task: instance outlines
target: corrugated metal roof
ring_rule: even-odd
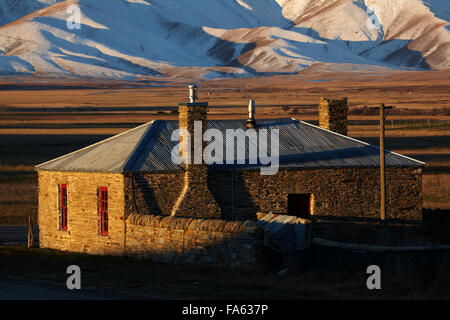
[[[37,166],[36,170],[67,171],[132,172],[167,172],[184,170],[179,166],[173,163],[171,159],[171,151],[179,142],[171,140],[172,132],[178,128],[178,120],[156,120],[75,152]],[[346,136],[335,133],[296,119],[262,119],[257,121],[257,129],[279,129],[279,168],[330,168],[353,167],[379,167],[379,148]],[[386,166],[419,167],[425,163],[386,150]],[[208,128],[219,129],[224,135],[224,143],[227,129],[245,129],[246,120],[208,120]],[[259,163],[249,165],[248,152],[252,145],[245,143],[246,155],[245,164],[216,164],[208,166],[212,170],[226,170],[231,169],[240,170],[257,169],[263,166]],[[270,155],[271,142],[269,137],[267,147]]]
[[[146,133],[153,123],[150,122],[138,127],[84,148],[49,161],[36,166],[35,170],[58,171],[76,171],[99,172],[122,172],[124,165],[140,143],[142,138],[146,136]]]

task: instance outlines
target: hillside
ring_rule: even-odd
[[[65,0],[3,0],[0,5],[0,74],[5,75],[25,74],[132,79],[161,75],[190,78],[214,78],[228,76],[248,76],[298,72],[317,63],[323,63],[351,69],[374,67],[378,68],[444,69],[450,68],[450,0],[244,0]],[[67,28],[68,8],[73,4],[78,5],[82,13],[80,30]],[[368,21],[376,16],[380,23],[378,28],[372,28]],[[367,9],[375,5],[378,9],[373,12]]]

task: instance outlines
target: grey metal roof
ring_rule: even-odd
[[[35,170],[56,171],[76,171],[99,172],[122,172],[125,164],[140,143],[142,138],[146,136],[147,131],[152,126],[151,122],[94,144],[84,148],[49,161],[36,166]]]
[[[164,172],[183,171],[181,167],[171,161],[171,151],[179,142],[171,140],[172,131],[178,129],[178,120],[156,120],[136,128],[72,153],[36,166],[36,170],[57,171],[118,172]],[[262,119],[257,121],[257,127],[261,129],[279,129],[279,156],[280,168],[291,169],[366,167],[379,167],[379,148],[346,136],[335,133],[296,119]],[[386,151],[386,166],[415,167],[423,167],[424,163],[390,151]],[[208,128],[218,129],[225,135],[226,129],[245,129],[246,120],[208,120]],[[246,170],[261,168],[262,164],[249,164],[248,158],[249,142],[246,146],[246,164],[216,164],[208,166],[210,170]],[[266,149],[270,151],[270,138]]]

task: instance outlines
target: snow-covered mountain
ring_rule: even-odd
[[[154,75],[193,77],[249,76],[253,75],[296,72],[319,62],[356,66],[376,66],[392,68],[439,69],[450,69],[450,0],[65,0],[0,0],[0,74],[22,74],[101,77],[131,79]],[[81,29],[68,29],[67,20],[75,12],[67,10],[74,5],[79,6],[81,14]]]
[[[62,1],[63,0],[2,0],[0,6],[0,26],[14,21],[37,10],[41,9],[45,7]]]

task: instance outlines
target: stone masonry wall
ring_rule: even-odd
[[[235,222],[211,219],[195,219],[179,217],[168,217],[131,214],[127,220],[126,247],[126,255],[136,256],[155,261],[174,263],[183,263],[207,265],[213,265],[219,267],[226,267],[250,269],[256,268],[261,257],[263,245],[263,234],[254,221],[243,221]]]
[[[92,254],[122,254],[124,245],[124,182],[123,175],[119,174],[90,173],[76,172],[53,172],[39,171],[38,175],[39,185],[39,204],[38,217],[40,234],[39,235],[40,247],[77,252],[84,252]],[[100,186],[108,187],[108,204],[109,232],[108,236],[99,236],[99,217],[97,207],[97,189]],[[59,231],[58,189],[58,184],[67,184],[68,210],[68,231]]]
[[[209,172],[208,187],[222,208],[222,220],[175,217],[163,217],[169,215],[178,197],[184,176],[184,172],[172,174],[149,174],[141,176],[158,196],[151,199],[135,199],[131,191],[133,178],[129,175],[73,172],[39,172],[39,209],[40,247],[94,254],[136,255],[159,261],[210,264],[227,267],[254,268],[261,248],[261,235],[255,223],[257,212],[287,214],[288,194],[313,194],[312,212],[317,216],[349,216],[371,218],[379,218],[379,170],[375,168],[357,169],[283,170],[273,176],[261,176],[259,171]],[[422,193],[421,169],[407,168],[386,168],[388,218],[421,219]],[[100,185],[108,187],[109,236],[100,236],[98,228],[97,189]],[[58,184],[68,184],[68,231],[59,231],[58,193]],[[159,206],[162,210],[157,215],[146,207],[150,204]],[[140,203],[140,214],[135,214]]]
[[[175,204],[183,189],[185,172],[178,172],[176,173],[165,173],[125,175],[125,185],[126,205],[125,210],[128,215],[132,213],[139,214],[162,215],[170,215]]]
[[[380,199],[379,192],[380,177],[378,168],[366,168],[362,169],[349,168],[347,169],[293,170],[284,170],[273,176],[261,176],[259,172],[251,171],[243,172],[236,178],[234,189],[236,193],[235,200],[234,217],[248,216],[256,211],[287,214],[288,194],[313,194],[312,215],[343,216],[352,216],[369,218],[379,218]],[[386,168],[387,199],[387,210],[388,218],[403,219],[420,219],[422,206],[422,186],[421,169],[407,168]],[[252,202],[240,204],[249,195]]]
[[[256,212],[270,212],[287,214],[288,194],[313,194],[312,210],[314,215],[368,217],[379,218],[379,185],[380,181],[378,168],[350,168],[344,169],[281,170],[274,176],[262,176],[258,171],[208,172],[208,187],[221,207],[223,219],[232,220],[256,220]],[[386,171],[387,195],[387,212],[389,218],[412,219],[420,219],[422,204],[422,182],[421,169],[413,168],[398,168],[388,167]],[[130,196],[127,201],[127,213],[144,213],[160,215],[170,215],[172,207],[178,197],[183,181],[183,173],[171,173],[169,174],[149,174],[143,175],[138,178],[146,181],[147,190],[143,192],[139,190],[135,191],[137,207],[134,203],[132,193],[129,193],[132,179],[128,177],[125,183],[127,192]],[[145,200],[146,194],[152,197]]]
[[[138,256],[157,261],[176,263],[208,264],[223,267],[255,268],[263,245],[262,234],[254,221],[241,221],[237,222],[211,219],[199,219],[133,214],[124,219],[125,207],[125,200],[131,197],[124,194],[124,179],[131,179],[120,174],[110,174],[71,172],[52,172],[40,171],[38,175],[39,179],[39,239],[41,248],[50,248],[59,250],[95,254],[122,255]],[[98,229],[97,190],[99,186],[108,187],[108,205],[109,231],[108,236],[101,236]],[[68,208],[68,231],[59,231],[58,184],[67,184]],[[171,195],[173,202],[179,196],[176,189]],[[164,174],[158,177],[165,183]],[[166,206],[169,212],[172,207]]]

